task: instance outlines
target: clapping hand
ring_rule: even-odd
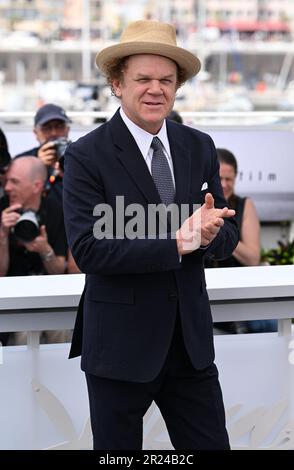
[[[214,239],[217,235],[219,231],[224,224],[224,219],[232,217],[235,215],[235,211],[226,207],[220,209],[214,207],[214,199],[211,193],[207,193],[205,197],[205,203],[190,216],[182,225],[176,233],[178,251],[180,255],[184,255],[193,252],[201,246],[204,247],[208,246]]]

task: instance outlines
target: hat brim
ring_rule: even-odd
[[[45,124],[50,121],[54,120],[58,120],[62,121],[66,123],[70,123],[71,121],[69,118],[55,114],[54,114],[46,116],[42,119],[41,119],[34,125],[39,126]]]
[[[150,54],[159,55],[170,59],[177,63],[180,68],[186,72],[185,80],[190,79],[198,73],[201,67],[200,60],[195,55],[183,48],[163,43],[145,42],[127,42],[107,47],[97,54],[96,59],[96,64],[104,74],[107,72],[107,65],[115,59],[123,58],[129,56],[139,54]]]

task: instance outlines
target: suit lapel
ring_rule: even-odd
[[[161,201],[150,173],[142,155],[133,137],[117,111],[109,123],[113,140],[115,145],[118,149],[117,156],[123,166],[131,177],[138,188],[143,194],[149,203],[157,204],[161,203]],[[176,193],[175,202],[178,204],[187,203],[190,189],[191,151],[184,146],[182,133],[180,132],[181,128],[168,121],[167,122],[167,130],[173,162],[176,187]]]
[[[161,202],[151,175],[144,159],[133,137],[125,124],[121,118],[118,110],[109,123],[114,143],[118,150],[117,155],[118,158],[138,188],[143,194],[149,203],[158,204]]]
[[[191,152],[183,143],[183,136],[181,132],[179,127],[168,121],[167,122],[167,130],[170,146],[174,169],[174,173],[176,185],[176,192],[175,203],[180,204],[187,203],[190,189],[191,157]]]

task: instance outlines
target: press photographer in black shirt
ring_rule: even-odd
[[[42,197],[44,185],[47,178],[47,171],[42,161],[31,156],[14,159],[7,171],[5,189],[7,196],[1,200],[0,249],[0,276],[34,275],[43,274],[61,274],[65,272],[65,260],[67,252],[67,245],[64,227],[62,207],[52,199]],[[27,219],[20,230],[19,223],[21,217]],[[30,236],[32,224],[38,225],[32,229],[37,231],[34,236]]]

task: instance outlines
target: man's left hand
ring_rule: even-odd
[[[205,203],[201,207],[201,246],[206,246],[210,244],[214,239],[217,235],[221,228],[224,224],[224,219],[233,217],[235,214],[235,210],[229,209],[227,206],[221,209],[215,208],[214,203],[214,199],[211,193],[207,193],[205,197]]]

